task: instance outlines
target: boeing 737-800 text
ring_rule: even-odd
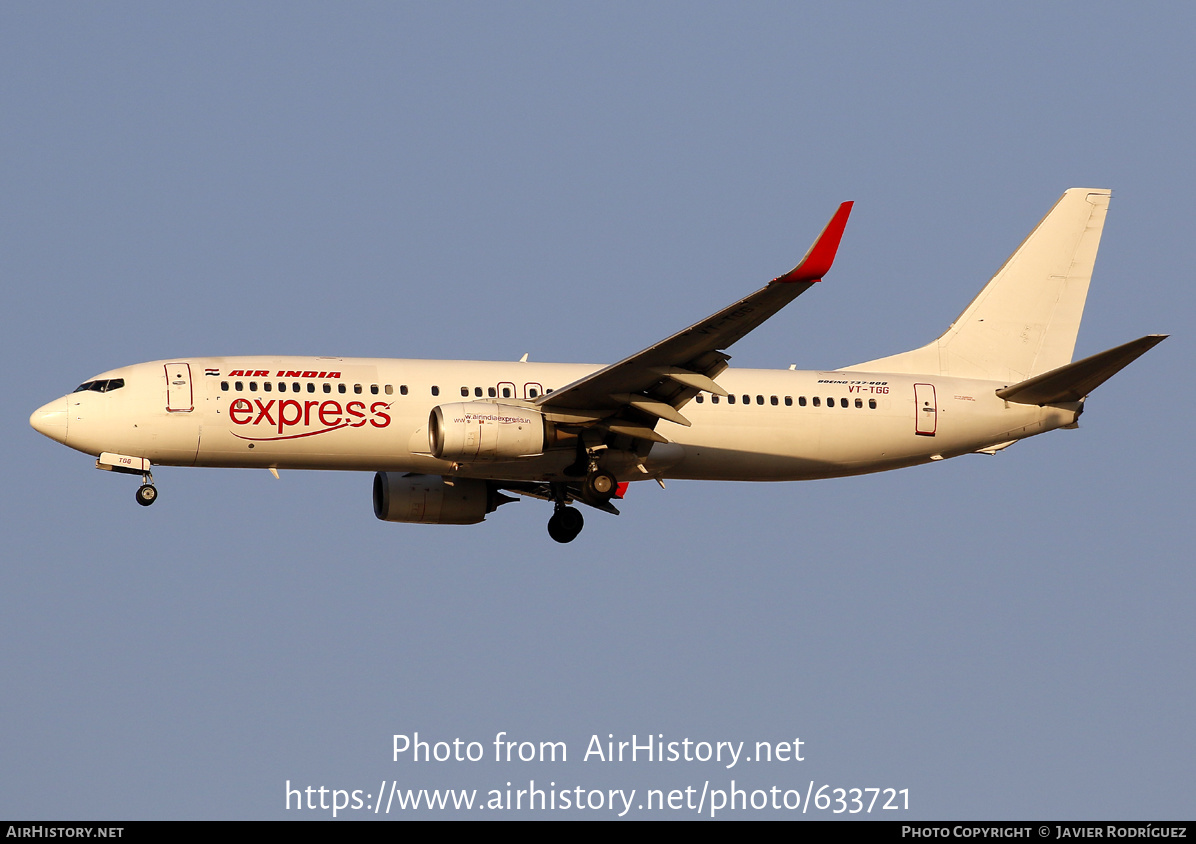
[[[955,322],[934,342],[909,352],[831,371],[729,369],[727,349],[825,276],[831,268],[852,204],[843,203],[797,267],[708,318],[612,365],[297,357],[220,357],[171,359],[106,371],[31,414],[32,427],[48,437],[97,458],[97,468],[143,476],[135,499],[146,506],[158,498],[150,470],[153,465],[374,471],[373,506],[378,519],[401,522],[473,525],[517,493],[554,502],[548,533],[560,543],[576,538],[584,520],[574,501],[614,514],[629,481],[679,479],[786,481],[856,475],[926,463],[969,453],[994,453],[1028,436],[1076,425],[1088,393],[1164,338],[1153,334],[1072,363],[1072,355],[1110,197],[1109,190],[1069,189]]]

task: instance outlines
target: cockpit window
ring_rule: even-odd
[[[72,392],[93,391],[103,393],[118,389],[124,386],[125,382],[123,378],[99,380],[85,382],[78,387]]]

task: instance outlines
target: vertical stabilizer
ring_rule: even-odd
[[[935,341],[919,349],[845,368],[851,370],[931,374],[1018,382],[1070,363],[1074,348],[1111,193],[1104,189],[1073,188],[1066,192],[948,330]]]

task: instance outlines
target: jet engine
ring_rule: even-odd
[[[431,411],[429,422],[429,444],[431,453],[438,459],[465,463],[515,459],[543,454],[547,437],[546,421],[540,412],[531,408],[488,402],[461,402],[437,406]]]
[[[485,481],[473,479],[454,479],[451,485],[439,476],[379,472],[375,475],[373,487],[373,507],[377,518],[384,521],[432,524],[474,524],[482,522],[487,514],[493,512],[501,504],[516,500],[499,492]]]

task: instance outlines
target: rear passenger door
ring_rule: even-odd
[[[915,434],[925,436],[935,436],[937,428],[937,407],[935,389],[932,384],[914,384],[915,398]]]

